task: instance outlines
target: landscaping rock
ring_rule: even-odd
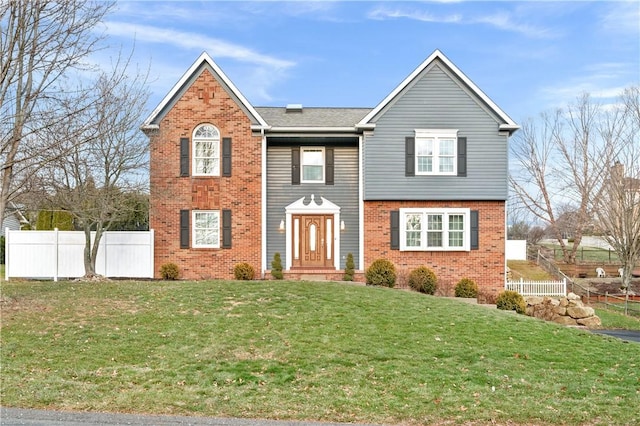
[[[596,316],[593,308],[584,305],[580,297],[573,293],[571,293],[565,297],[557,298],[532,296],[525,298],[526,306],[526,314],[533,317],[569,326],[575,326],[579,325],[596,328],[601,326],[601,320]]]
[[[552,321],[554,322],[563,325],[570,326],[574,326],[578,324],[576,320],[568,316],[558,316]]]
[[[575,319],[582,319],[591,317],[595,315],[594,309],[590,307],[580,306],[569,306],[566,311],[569,316]]]
[[[596,328],[601,326],[602,324],[601,319],[597,316],[593,316],[576,320],[577,324],[588,327],[589,328]]]

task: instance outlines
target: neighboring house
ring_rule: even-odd
[[[7,228],[10,230],[20,230],[22,226],[29,223],[25,216],[23,214],[19,206],[11,202],[10,202],[6,208],[3,220],[2,227],[0,231],[0,236],[4,236]]]
[[[474,278],[484,293],[495,295],[504,288],[505,266],[505,206],[508,190],[508,137],[519,127],[440,51],[433,53],[374,108],[303,108],[300,104],[285,107],[253,107],[209,56],[202,54],[141,126],[150,139],[151,228],[156,232],[155,260],[157,268],[170,261],[179,265],[184,279],[232,278],[234,264],[246,261],[267,277],[274,254],[279,251],[288,277],[320,276],[333,279],[341,277],[348,252],[353,254],[357,270],[365,270],[376,258],[387,258],[404,272],[424,264],[433,269],[442,285],[451,286],[464,277]]]

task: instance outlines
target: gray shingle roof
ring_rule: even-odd
[[[301,111],[289,111],[284,107],[255,107],[255,109],[268,124],[274,127],[354,127],[365,115],[371,111],[371,108],[339,108],[305,107]]]

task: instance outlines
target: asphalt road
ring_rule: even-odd
[[[346,424],[338,423],[303,422],[248,419],[216,418],[173,416],[139,415],[104,413],[66,412],[8,408],[0,407],[0,426],[73,426],[122,425],[163,426],[178,425],[201,426],[341,426]]]
[[[636,342],[640,343],[640,331],[622,330],[590,330],[593,332],[598,334],[602,334],[618,338],[628,342]]]

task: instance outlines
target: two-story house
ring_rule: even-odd
[[[141,126],[150,139],[151,228],[155,230],[155,260],[157,267],[172,261],[180,267],[184,279],[232,278],[234,264],[247,261],[266,278],[275,252],[281,253],[286,276],[297,278],[313,275],[339,280],[348,254],[353,254],[357,270],[364,271],[376,258],[390,259],[400,271],[425,265],[433,269],[442,285],[452,285],[465,276],[475,280],[485,295],[495,295],[504,288],[505,256],[505,206],[508,190],[508,137],[519,127],[439,50],[433,53],[374,108],[309,108],[293,104],[286,107],[253,107],[206,52],[198,58]]]

